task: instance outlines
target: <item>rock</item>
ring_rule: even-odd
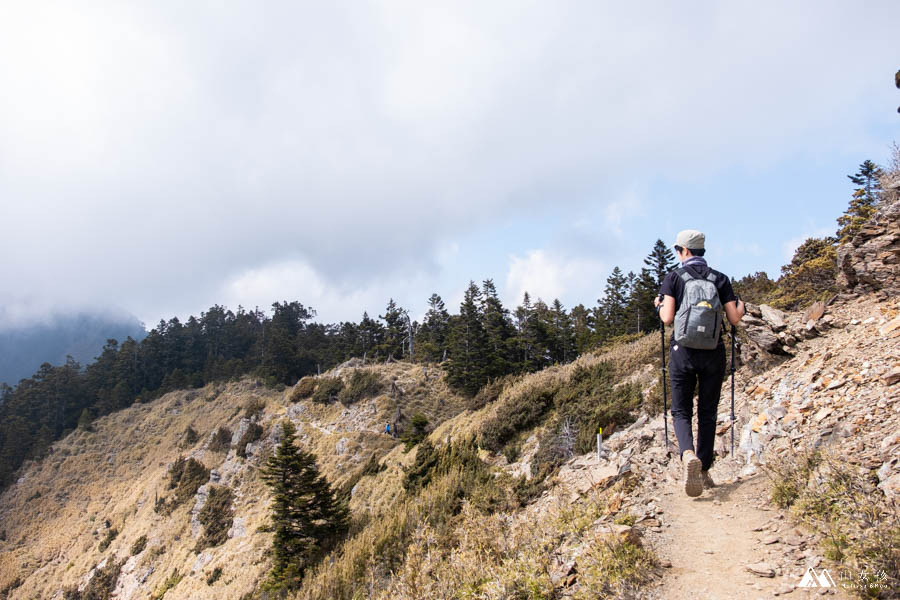
[[[746,565],[745,568],[750,572],[761,577],[774,578],[775,574],[775,569],[768,563],[760,562]]]
[[[850,242],[837,247],[837,282],[844,290],[860,293],[882,290],[895,293],[900,287],[900,220],[900,201],[896,197],[885,203],[866,222]]]
[[[897,472],[878,484],[878,488],[882,490],[887,498],[893,500],[900,497],[900,472]]]
[[[759,324],[747,324],[746,329],[747,334],[751,341],[752,341],[765,351],[772,352],[780,351],[782,344],[775,333],[761,321],[758,321]]]
[[[784,313],[777,309],[771,307],[763,303],[759,308],[763,319],[774,331],[778,332],[786,328],[786,325],[784,321]]]
[[[885,438],[881,443],[880,447],[883,452],[887,451],[893,446],[900,443],[900,430],[893,433]]]
[[[887,335],[892,332],[900,328],[900,316],[894,318],[879,329],[879,333],[883,336]]]
[[[753,317],[759,318],[763,317],[760,309],[758,306],[748,302],[745,303],[746,312]]]
[[[900,368],[895,368],[882,377],[884,384],[889,386],[900,382]]]
[[[816,321],[823,317],[825,310],[825,303],[822,301],[817,301],[806,311],[804,321]]]

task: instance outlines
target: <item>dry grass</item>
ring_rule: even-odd
[[[895,506],[888,502],[881,491],[875,487],[872,476],[826,450],[805,449],[772,463],[766,471],[771,480],[771,499],[777,506],[789,509],[795,517],[821,534],[825,557],[840,568],[848,568],[852,573],[886,574],[877,581],[884,587],[851,589],[855,594],[863,598],[894,597],[890,595],[900,588],[900,514]]]

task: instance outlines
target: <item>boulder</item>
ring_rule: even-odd
[[[781,311],[765,304],[759,306],[762,318],[775,332],[781,331],[787,327],[784,320],[784,313]]]
[[[892,292],[900,291],[900,200],[894,199],[876,212],[850,241],[841,245],[837,250],[838,284],[848,292],[862,293],[880,290]]]

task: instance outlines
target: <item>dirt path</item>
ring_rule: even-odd
[[[649,539],[659,558],[672,564],[664,573],[661,581],[649,590],[649,598],[675,600],[681,599],[726,600],[768,598],[778,595],[788,595],[793,598],[824,594],[836,598],[850,598],[841,589],[809,589],[797,587],[808,563],[817,564],[816,557],[822,555],[783,514],[766,503],[768,480],[762,473],[741,479],[730,472],[732,468],[725,460],[713,466],[712,475],[719,485],[696,498],[686,497],[680,479],[679,461],[674,460],[665,485],[658,496],[663,520],[670,525]],[[765,563],[774,570],[774,577],[761,576],[747,570],[747,565]],[[810,556],[793,560],[788,567],[784,557],[806,552]]]

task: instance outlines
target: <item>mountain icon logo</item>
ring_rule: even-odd
[[[809,588],[824,587],[822,588],[833,587],[837,587],[828,570],[824,568],[818,575],[813,567],[809,567],[797,587]]]

